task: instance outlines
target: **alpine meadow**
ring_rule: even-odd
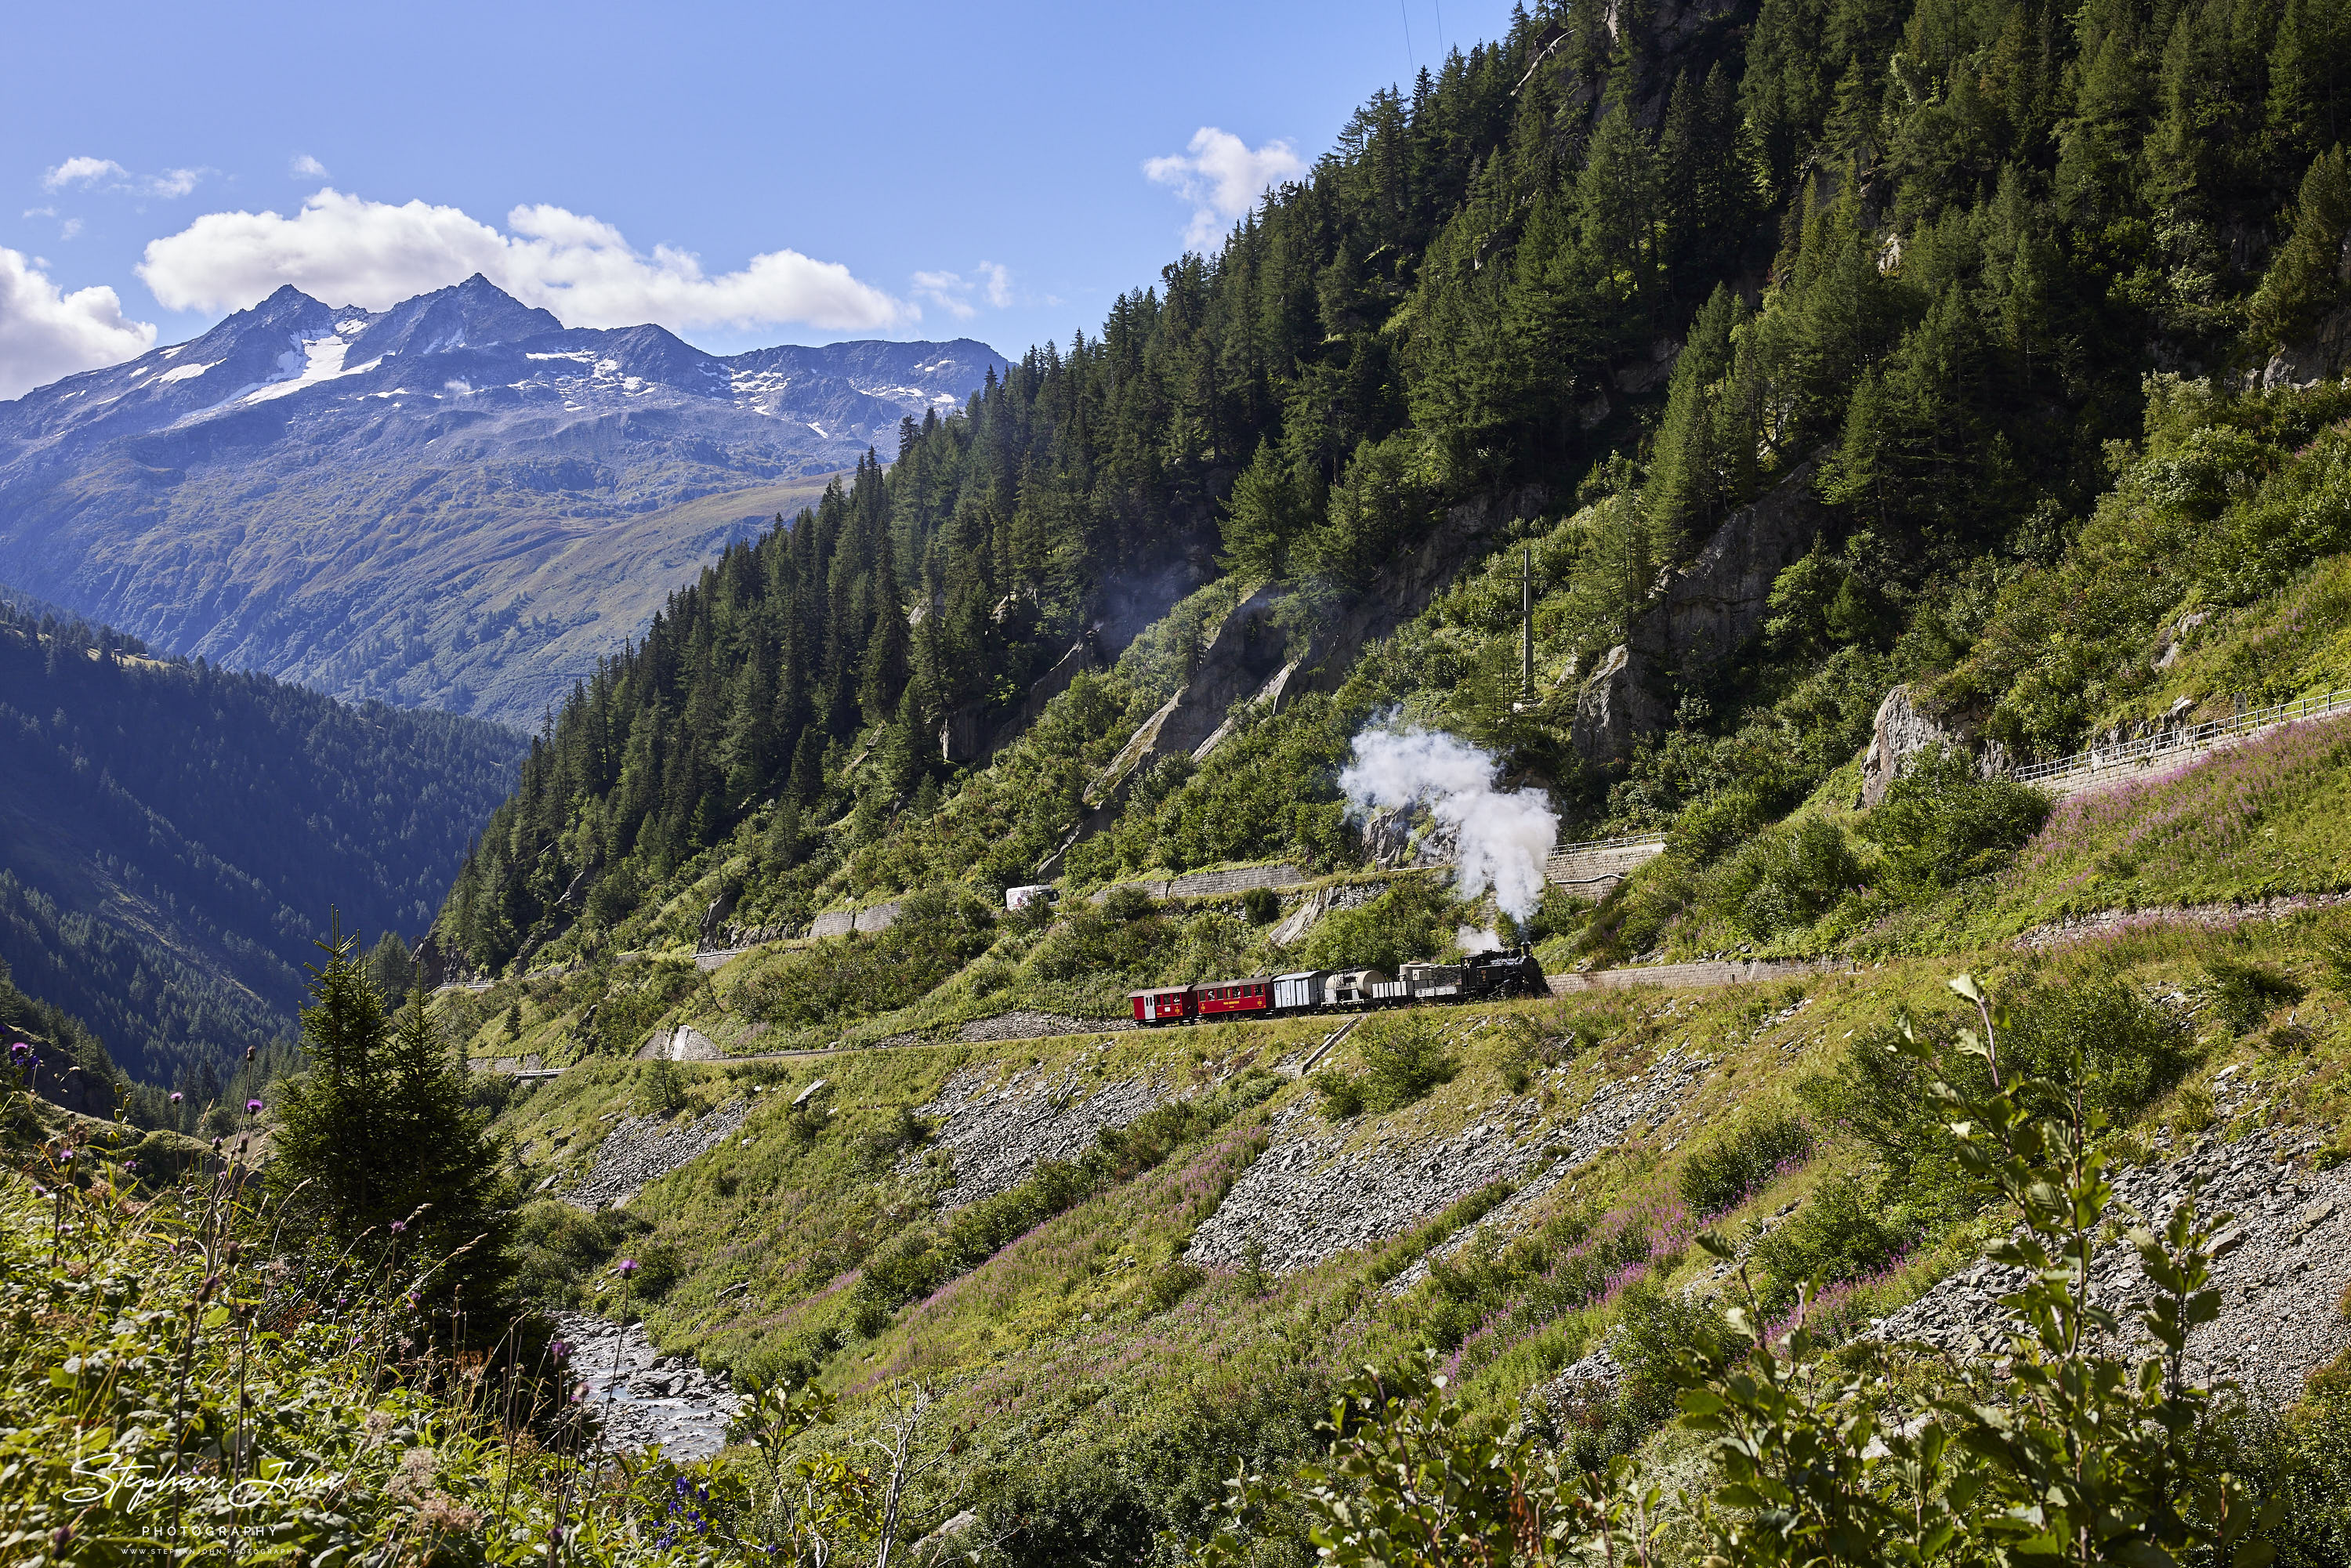
[[[1209,130],[1145,173],[1197,204],[1191,249],[1117,293],[1098,328],[1003,359],[975,338],[735,350],[760,277],[820,277],[832,337],[923,319],[795,250],[722,277],[559,208],[517,206],[457,283],[387,308],[287,261],[340,207],[210,215],[143,253],[151,287],[190,238],[264,233],[279,271],[215,327],[0,402],[0,547],[33,593],[0,590],[0,1539],[12,1563],[946,1565],[2351,1565],[2351,6],[2312,0],[1544,0],[1364,100],[1311,162]],[[589,271],[527,274],[563,244],[599,245],[600,284],[651,267],[723,353],[587,315]],[[960,324],[1029,287],[992,262],[909,286]],[[465,214],[417,202],[368,212],[459,248]],[[883,194],[842,182],[831,221],[884,224]]]

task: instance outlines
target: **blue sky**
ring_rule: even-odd
[[[905,5],[496,4],[144,5],[87,3],[20,11],[0,98],[0,177],[13,185],[0,216],[0,397],[154,342],[179,341],[287,280],[333,302],[381,306],[475,266],[577,326],[659,319],[713,350],[853,337],[979,337],[1008,353],[1098,324],[1116,292],[1149,281],[1191,236],[1220,232],[1236,199],[1286,168],[1311,162],[1367,95],[1509,22],[1499,0],[1293,0],[1290,4]]]

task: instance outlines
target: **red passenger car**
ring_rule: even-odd
[[[1247,979],[1204,983],[1192,988],[1197,997],[1196,1016],[1198,1019],[1269,1013],[1272,1007],[1273,978],[1270,975]]]
[[[1194,987],[1184,986],[1139,991],[1129,994],[1135,1022],[1142,1026],[1184,1023],[1195,1017]]]

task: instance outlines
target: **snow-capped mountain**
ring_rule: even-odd
[[[336,692],[531,723],[723,546],[813,498],[825,476],[849,466],[870,446],[893,457],[901,419],[956,409],[1005,360],[980,342],[858,342],[708,355],[658,327],[572,330],[476,277],[378,312],[328,306],[288,287],[193,340],[51,384],[0,406],[0,581],[183,653],[266,671]]]

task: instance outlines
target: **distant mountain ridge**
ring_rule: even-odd
[[[237,1051],[293,1034],[312,943],[339,912],[346,931],[420,933],[489,810],[507,792],[527,742],[514,731],[455,715],[342,704],[310,690],[189,660],[160,658],[110,631],[23,610],[0,598],[0,732],[8,737],[8,788],[0,793],[0,963],[25,992],[70,1011],[98,1033],[123,1069],[162,1084],[207,1062],[225,1071]]]
[[[172,649],[301,682],[348,698],[436,706],[529,726],[590,668],[639,632],[665,595],[728,543],[803,504],[872,446],[894,456],[901,421],[956,407],[1007,361],[978,341],[845,343],[708,355],[659,327],[573,329],[477,277],[377,311],[329,306],[288,286],[191,341],[60,381],[0,406],[0,580]]]

